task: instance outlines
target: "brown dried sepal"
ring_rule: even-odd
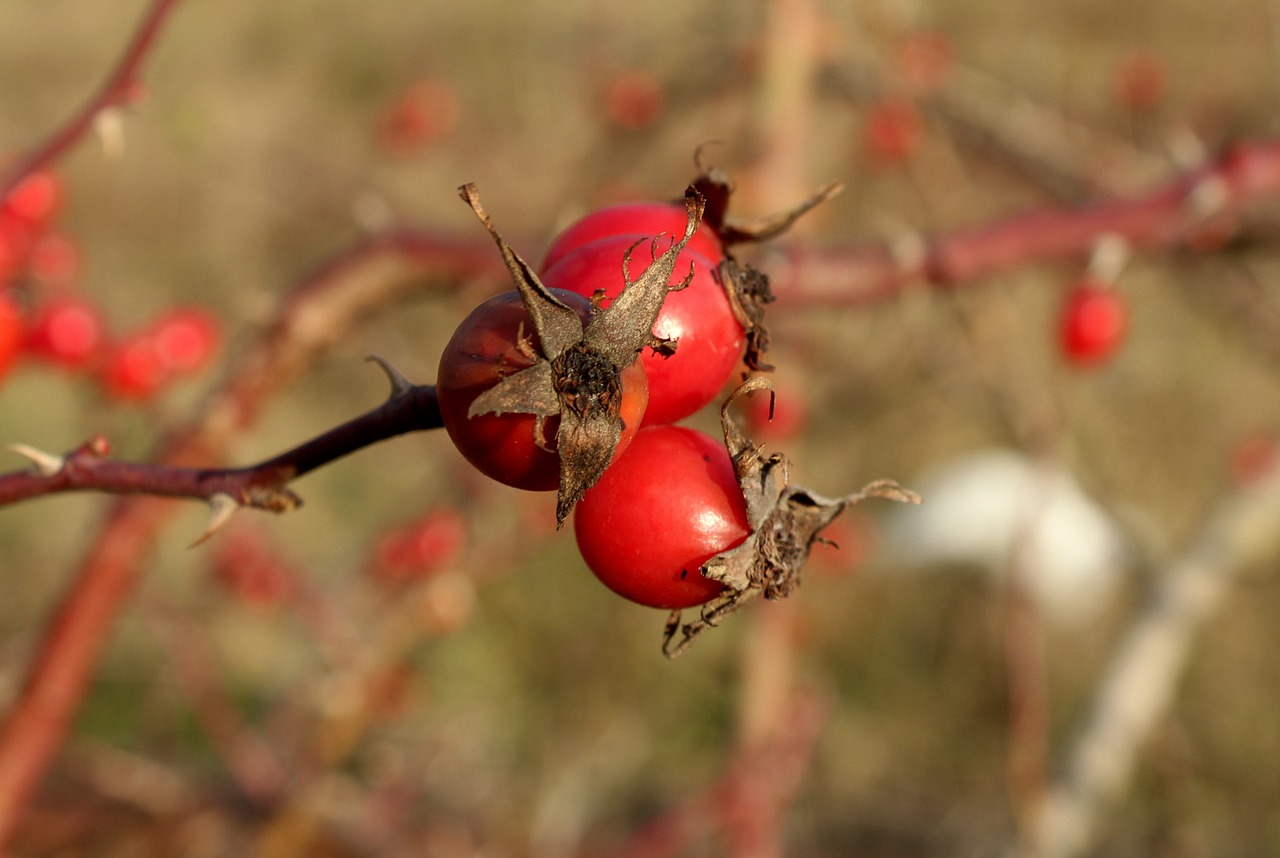
[[[498,246],[538,336],[541,349],[533,349],[534,364],[504,378],[472,402],[468,416],[490,413],[530,413],[542,418],[561,416],[555,444],[560,458],[560,476],[557,499],[557,521],[560,525],[587,489],[594,485],[610,462],[621,436],[621,372],[638,358],[642,349],[655,344],[652,328],[669,290],[687,285],[688,278],[674,287],[669,286],[677,257],[697,229],[703,215],[704,199],[691,186],[684,199],[688,216],[685,235],[662,254],[657,255],[637,280],[629,279],[629,251],[622,265],[623,290],[607,309],[596,308],[585,326],[576,312],[557,299],[539,279],[533,269],[507,244],[482,207],[475,185],[467,184],[458,189]],[[662,343],[662,348],[674,350],[673,343]]]
[[[691,185],[703,195],[706,202],[704,221],[715,232],[726,249],[726,258],[716,270],[721,283],[725,289],[735,316],[746,332],[745,364],[751,371],[768,371],[774,368],[766,362],[770,336],[764,322],[765,306],[775,300],[766,274],[738,261],[730,251],[734,245],[768,241],[784,233],[802,216],[817,206],[842,192],[844,185],[839,182],[827,183],[792,208],[752,221],[740,221],[729,218],[728,211],[733,192],[732,184],[724,172],[714,167],[703,168],[700,162],[700,151],[694,157],[702,172]]]
[[[890,480],[878,480],[863,487],[860,491],[838,498],[827,498],[788,483],[789,462],[782,453],[765,454],[762,448],[749,440],[730,415],[730,405],[739,397],[755,391],[773,389],[768,379],[759,376],[748,379],[731,394],[720,410],[726,445],[744,498],[751,534],[743,543],[708,560],[700,569],[702,576],[725,584],[722,594],[701,607],[697,621],[681,624],[681,610],[672,611],[664,630],[663,651],[670,659],[679,656],[706,630],[717,625],[719,620],[759,597],[774,600],[786,597],[796,586],[814,543],[821,541],[821,532],[845,509],[873,497],[909,503],[920,503],[921,497]]]

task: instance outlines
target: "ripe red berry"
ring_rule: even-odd
[[[81,369],[92,363],[101,355],[106,340],[103,320],[98,308],[88,300],[74,293],[68,293],[48,299],[38,307],[29,327],[26,339],[26,351],[33,356],[70,369]]]
[[[628,448],[577,505],[574,516],[575,537],[584,560],[597,578],[619,595],[643,605],[671,609],[684,608],[708,602],[723,590],[722,583],[704,578],[698,569],[706,560],[743,542],[750,533],[744,500],[724,445],[702,432],[681,427],[657,426],[641,430]]]
[[[801,390],[795,387],[784,387],[780,390],[776,381],[772,398],[769,391],[756,391],[746,398],[743,413],[747,435],[756,441],[777,442],[789,440],[803,433],[808,420],[808,408]]]
[[[437,395],[446,431],[462,455],[482,473],[507,485],[526,490],[547,491],[558,488],[560,480],[560,460],[555,448],[560,415],[544,419],[539,433],[537,417],[531,413],[511,412],[468,415],[472,402],[503,379],[535,364],[542,347],[518,291],[503,293],[482,303],[461,323],[442,353],[437,378]],[[640,360],[621,370],[622,398],[620,416],[624,427],[615,456],[627,446],[638,429],[646,408],[648,386]],[[556,291],[555,296],[586,319],[590,316],[590,302],[578,295]]]
[[[1073,364],[1084,367],[1100,364],[1110,358],[1122,343],[1127,328],[1128,314],[1124,301],[1114,288],[1088,281],[1077,284],[1068,294],[1059,316],[1059,341],[1064,356]]]
[[[293,600],[297,594],[297,574],[291,566],[257,529],[246,527],[232,527],[216,541],[211,559],[211,568],[215,581],[239,602],[247,607],[260,610],[274,610]]]
[[[869,167],[882,168],[897,166],[910,159],[917,150],[923,130],[922,120],[915,103],[904,99],[888,99],[872,105],[865,114],[862,127],[862,143],[864,159]]]
[[[0,204],[0,210],[18,218],[35,230],[41,230],[50,223],[61,207],[63,195],[61,184],[55,173],[45,170],[37,170],[21,181]]]
[[[30,228],[15,216],[0,208],[0,287],[25,269],[32,241]]]
[[[379,539],[371,572],[376,579],[388,585],[401,586],[426,578],[447,567],[457,559],[466,545],[467,537],[467,522],[457,510],[441,508],[427,513],[414,522],[389,530]]]
[[[666,105],[666,95],[662,82],[651,73],[641,70],[628,70],[618,74],[606,84],[603,94],[603,105],[605,117],[614,125],[625,130],[641,130],[652,125],[661,117]]]
[[[146,330],[129,336],[114,344],[107,353],[100,371],[100,380],[104,390],[110,397],[127,402],[144,402],[154,397],[170,380],[170,376],[160,355],[155,339]]]
[[[1167,74],[1165,62],[1158,54],[1144,50],[1135,50],[1121,57],[1115,66],[1112,83],[1115,98],[1123,107],[1136,113],[1148,112],[1157,108],[1164,99],[1167,89]]]
[[[210,311],[195,307],[178,307],[163,314],[150,325],[149,332],[165,372],[174,375],[193,375],[206,367],[216,354],[222,340],[222,325]]]
[[[1273,472],[1280,461],[1280,446],[1275,433],[1258,431],[1240,438],[1231,452],[1230,461],[1230,473],[1235,485],[1243,487],[1255,485]]]
[[[954,68],[954,52],[950,39],[942,33],[923,31],[911,35],[902,45],[897,54],[897,68],[904,80],[916,90],[926,93],[936,91],[946,83]]]
[[[81,265],[79,250],[73,241],[66,236],[55,233],[46,233],[35,239],[29,250],[27,265],[32,276],[43,283],[65,285],[75,280],[79,273]]]
[[[544,273],[554,266],[559,260],[582,247],[603,238],[625,236],[632,242],[662,234],[672,237],[684,235],[688,216],[683,205],[647,202],[633,202],[614,205],[596,210],[575,221],[552,241],[539,270]],[[701,224],[686,246],[686,250],[700,255],[717,264],[724,256],[724,248],[719,238],[709,226]]]
[[[451,133],[458,124],[458,103],[453,87],[443,80],[425,79],[412,85],[394,102],[381,119],[378,128],[378,139],[383,148],[391,154],[405,156],[420,151]]]
[[[13,300],[6,294],[0,292],[0,380],[6,376],[21,352],[24,338],[22,314]]]
[[[668,357],[647,349],[640,356],[649,383],[649,404],[644,416],[644,425],[672,423],[698,411],[714,399],[737,368],[745,348],[745,332],[735,316],[716,270],[716,262],[686,248],[678,257],[670,282],[679,283],[692,271],[692,279],[686,288],[668,294],[652,330],[656,337],[676,341],[676,353]],[[603,293],[605,308],[621,292],[624,282],[622,271],[624,257],[637,241],[632,235],[616,235],[581,245],[544,270],[542,280],[548,286],[588,296]],[[631,251],[629,277],[638,278],[651,260],[651,255],[669,248],[673,241],[664,237],[653,242],[643,241]]]

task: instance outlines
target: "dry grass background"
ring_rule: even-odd
[[[247,340],[288,286],[361,235],[357,212],[381,211],[394,221],[473,233],[479,230],[453,189],[474,180],[496,220],[532,255],[564,220],[623,189],[670,197],[690,178],[692,149],[711,139],[718,164],[750,175],[760,82],[744,58],[759,45],[765,10],[760,2],[591,3],[569,0],[492,3],[194,0],[177,11],[146,75],[150,99],[127,120],[124,155],[111,161],[90,140],[62,163],[70,204],[62,222],[85,254],[84,288],[122,329],[179,300],[207,304],[225,318],[232,348]],[[1039,265],[959,293],[848,311],[798,310],[777,317],[778,364],[810,393],[814,418],[790,450],[802,481],[832,494],[884,475],[905,481],[961,449],[1018,442],[1010,426],[1041,401],[1060,417],[1054,443],[1106,504],[1140,514],[1152,573],[1181,548],[1228,485],[1227,459],[1243,434],[1280,427],[1280,374],[1216,298],[1222,284],[1247,269],[1275,300],[1276,256],[1265,243],[1212,258],[1138,257],[1121,280],[1134,312],[1132,342],[1114,365],[1084,377],[1063,369],[1051,341],[1054,308],[1074,269]],[[402,714],[375,726],[329,774],[339,797],[416,772],[401,832],[427,855],[559,855],[609,847],[667,805],[713,780],[733,744],[744,632],[755,614],[737,617],[675,664],[657,654],[661,615],[614,600],[584,570],[567,533],[465,574],[476,595],[459,629],[416,646]],[[833,709],[788,822],[789,855],[992,855],[1013,831],[1006,781],[1006,705],[1000,598],[973,576],[899,578],[873,567],[818,575],[799,592],[799,679],[828,693]],[[31,825],[57,821],[53,834],[28,834],[31,855],[246,854],[266,823],[227,798],[228,778],[176,683],[173,650],[190,633],[211,645],[217,676],[251,719],[269,712],[306,732],[339,689],[304,622],[238,606],[208,580],[205,553],[184,548],[204,522],[196,505],[159,545],[136,609],[124,617]],[[1233,138],[1272,134],[1278,93],[1274,9],[1264,2],[896,2],[824,3],[832,68],[883,56],[920,27],[947,34],[962,65],[1172,170],[1168,142],[1191,130],[1211,149]],[[1247,856],[1280,852],[1280,660],[1276,659],[1280,579],[1260,568],[1241,582],[1202,638],[1175,708],[1142,756],[1140,775],[1099,845],[1100,855]],[[265,525],[316,586],[371,623],[381,616],[358,571],[379,531],[435,504],[464,504],[480,542],[551,517],[549,504],[470,479],[442,436],[399,438],[300,481],[307,507]],[[817,100],[802,170],[813,184],[840,177],[850,189],[810,223],[805,241],[838,244],[969,224],[1048,198],[989,151],[958,145],[945,125],[932,123],[909,171],[867,171],[858,160],[859,106],[826,91]],[[145,4],[9,0],[0,11],[0,152],[28,146],[97,87]],[[474,296],[446,300],[430,291],[371,319],[276,402],[236,457],[252,462],[375,404],[385,384],[362,358],[380,353],[416,380],[430,381],[441,345]],[[28,503],[0,514],[0,693],[12,693],[33,638],[105,507],[102,498],[65,496]],[[123,458],[145,457],[164,418],[180,415],[201,395],[197,384],[144,411],[105,404],[85,387],[33,366],[13,375],[0,393],[0,439],[62,449],[103,431]],[[1051,632],[1048,644],[1051,739],[1070,736],[1132,603],[1127,600],[1087,631]],[[426,75],[449,81],[460,100],[457,130],[413,158],[388,157],[374,135],[379,116],[408,84]],[[599,81],[628,66],[649,70],[667,85],[670,103],[658,125],[635,133],[610,128],[599,112]],[[1168,62],[1170,94],[1156,114],[1135,120],[1114,104],[1109,81],[1117,59],[1140,46]],[[194,798],[170,805],[96,773],[103,763],[170,777]],[[1019,391],[1011,400],[992,392],[992,377]],[[186,630],[169,637],[166,616]]]

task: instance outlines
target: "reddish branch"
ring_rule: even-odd
[[[498,279],[506,274],[488,242],[460,242],[417,233],[397,233],[373,238],[341,256],[293,289],[256,345],[245,350],[225,383],[189,425],[172,433],[153,460],[164,467],[207,468],[224,458],[232,441],[257,418],[261,408],[302,372],[325,348],[344,339],[359,320],[414,288],[431,281],[458,284],[475,278]],[[87,547],[75,580],[69,583],[28,668],[24,684],[0,728],[0,852],[11,837],[31,795],[62,740],[91,677],[112,624],[132,590],[159,531],[175,514],[175,503],[159,497],[132,496],[116,500],[99,532]],[[298,461],[317,462],[309,452]]]
[[[641,827],[616,853],[631,858],[663,858],[687,853],[692,845],[711,835],[719,835],[725,845],[722,853],[742,856],[781,855],[785,850],[784,832],[786,812],[811,768],[814,751],[829,716],[830,702],[822,692],[810,690],[794,695],[785,718],[759,746],[741,748],[728,762],[720,779],[701,792],[680,798],[672,808]]]
[[[0,179],[0,199],[4,198],[28,175],[57,159],[86,135],[96,121],[109,111],[121,107],[136,98],[141,67],[151,50],[162,27],[179,0],[154,0],[118,62],[97,93],[76,112],[70,120],[22,157]]]
[[[938,287],[964,284],[1037,262],[1084,259],[1102,236],[1117,235],[1138,251],[1218,248],[1250,207],[1280,195],[1280,139],[1237,145],[1212,162],[1174,178],[1137,197],[1108,199],[1077,208],[1053,207],[1023,211],[989,223],[932,236],[910,235],[893,244],[878,242],[831,250],[793,248],[783,252],[784,258],[768,266],[778,299],[796,304],[861,304],[893,297],[910,283],[923,281]]]
[[[433,386],[413,385],[396,390],[384,404],[297,447],[262,462],[247,467],[219,469],[130,463],[106,459],[106,439],[96,438],[61,457],[53,457],[43,473],[39,466],[30,470],[0,474],[0,505],[58,492],[88,490],[118,494],[142,494],[210,500],[218,495],[228,496],[239,505],[282,512],[300,505],[300,499],[285,487],[287,483],[319,467],[372,444],[409,432],[442,426]]]

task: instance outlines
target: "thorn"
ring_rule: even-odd
[[[371,355],[366,358],[367,361],[376,363],[386,374],[391,384],[391,392],[388,400],[394,400],[410,392],[416,386],[395,367],[382,357]]]
[[[64,457],[51,454],[23,444],[9,444],[7,449],[24,457],[33,463],[35,469],[41,476],[48,477],[54,476],[64,468],[66,461]]]
[[[240,508],[240,504],[235,498],[228,494],[220,492],[211,496],[209,500],[211,512],[208,524],[204,533],[188,547],[193,548],[197,547],[205,542],[230,520],[231,516]]]
[[[100,112],[94,121],[94,129],[98,136],[105,157],[110,160],[117,160],[123,155],[125,142],[123,117],[121,111],[117,106]]]

